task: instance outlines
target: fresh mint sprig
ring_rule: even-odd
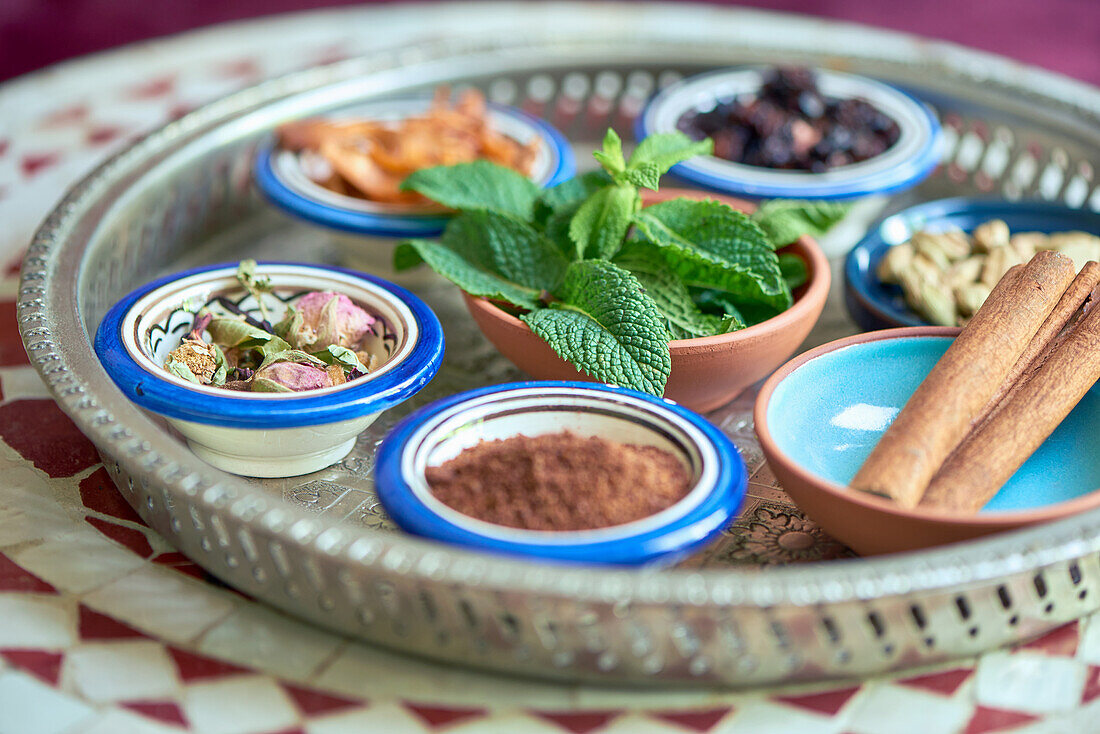
[[[643,140],[627,158],[619,135],[608,129],[602,148],[593,155],[603,168],[542,191],[516,172],[483,161],[422,170],[409,177],[402,186],[458,211],[439,240],[405,240],[395,251],[394,266],[401,271],[424,262],[471,295],[511,305],[522,312],[520,318],[562,357],[595,379],[661,395],[671,369],[668,340],[725,334],[780,313],[792,304],[791,289],[806,279],[805,264],[793,256],[777,255],[776,246],[835,223],[843,211],[804,204],[766,207],[754,218],[716,201],[676,199],[642,209],[638,188],[658,189],[659,178],[678,162],[712,151],[711,141],[694,142],[680,133],[655,135]]]

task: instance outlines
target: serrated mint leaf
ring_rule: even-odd
[[[407,263],[419,259],[426,261],[437,273],[450,280],[471,295],[506,301],[520,307],[531,309],[538,307],[538,297],[542,292],[555,290],[564,274],[568,261],[555,245],[531,225],[513,216],[487,210],[464,211],[450,220],[439,242],[424,240],[406,240],[395,251],[395,264]]]
[[[606,171],[613,176],[622,172],[625,168],[626,164],[623,153],[621,139],[613,129],[609,128],[605,135],[602,150],[595,151],[593,155]]]
[[[705,313],[722,317],[732,318],[738,323],[748,325],[736,304],[729,298],[729,294],[720,290],[689,287],[689,292],[697,307]]]
[[[537,222],[545,222],[551,214],[571,208],[575,211],[585,200],[599,189],[612,184],[612,179],[605,171],[599,170],[586,173],[568,180],[556,186],[542,191],[536,203],[536,212],[535,217]]]
[[[531,218],[534,203],[539,193],[539,187],[523,175],[509,168],[483,160],[473,162],[422,169],[414,172],[401,184],[401,190],[413,190],[449,208],[459,210],[489,210],[514,215],[526,220]]]
[[[577,260],[577,247],[570,235],[570,229],[573,218],[583,202],[577,202],[571,206],[563,208],[549,215],[545,222],[543,229],[544,236],[554,244],[567,260]]]
[[[780,271],[777,257],[765,235],[747,216],[719,202],[676,199],[648,207],[637,213],[634,218],[639,238],[655,246],[663,259],[685,284],[731,292],[740,301],[765,304],[783,310],[791,305],[790,293]]]
[[[488,210],[463,212],[448,223],[441,238],[441,243],[468,261],[507,280],[538,291],[555,289],[564,275],[568,262],[556,246],[530,224],[515,217]]]
[[[567,271],[560,294],[562,301],[521,316],[522,320],[561,356],[582,371],[601,381],[631,388],[657,395],[662,395],[671,365],[664,319],[651,298],[645,295],[634,275],[602,259],[573,262]]]
[[[609,259],[620,247],[631,224],[632,217],[641,204],[635,187],[615,184],[598,190],[581,205],[571,221],[569,234],[576,247],[578,259],[592,258]]]
[[[654,165],[660,174],[664,174],[675,164],[699,155],[707,155],[713,151],[713,143],[709,138],[702,141],[693,141],[687,136],[679,132],[653,134],[647,137],[637,145],[626,166],[636,171],[646,165]]]
[[[648,188],[655,191],[658,190],[659,182],[662,172],[657,164],[651,163],[645,163],[636,168],[630,168],[621,173],[616,179],[622,182],[629,183],[635,186]]]
[[[808,269],[805,262],[799,256],[786,252],[782,252],[778,254],[778,261],[782,275],[788,286],[792,291],[807,282],[809,276]]]
[[[803,235],[818,237],[824,235],[847,215],[851,208],[851,204],[826,201],[805,201],[777,199],[765,202],[753,213],[752,218],[766,234],[771,242],[777,247],[788,245]]]
[[[403,242],[398,244],[394,251],[393,264],[395,270],[401,272],[421,265],[424,261],[416,248],[407,242]]]
[[[668,321],[669,330],[672,337],[678,339],[711,336],[737,330],[744,326],[736,315],[720,316],[704,313],[696,306],[687,288],[669,266],[659,259],[643,255],[642,250],[636,249],[616,257],[613,262],[631,272]]]
[[[540,306],[538,299],[542,289],[533,288],[507,279],[494,272],[485,265],[468,261],[460,254],[438,242],[427,240],[409,240],[402,243],[399,248],[410,248],[438,274],[447,279],[472,296],[507,302],[524,309],[534,309]]]

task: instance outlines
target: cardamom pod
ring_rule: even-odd
[[[973,231],[972,236],[974,249],[979,252],[991,252],[997,248],[1009,246],[1010,234],[1008,226],[1003,220],[995,219],[982,224]]]
[[[901,274],[907,270],[913,258],[915,250],[911,244],[907,242],[891,247],[884,255],[877,268],[877,274],[880,280],[887,283],[899,283]]]

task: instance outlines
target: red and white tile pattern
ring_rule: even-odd
[[[453,29],[467,10],[456,4],[427,21],[422,13],[399,7],[326,12],[234,26],[141,45],[49,70],[0,86],[0,262],[10,263],[0,284],[0,540],[0,734],[149,734],[190,731],[211,734],[349,734],[353,732],[489,734],[669,734],[699,732],[730,734],[950,734],[1100,732],[1100,620],[1081,620],[1017,650],[995,652],[944,670],[837,687],[737,693],[621,691],[546,684],[439,666],[357,643],[285,617],[217,584],[145,526],[113,487],[93,448],[49,398],[29,365],[15,330],[13,297],[19,256],[34,227],[67,186],[134,137],[210,99],[266,76],[367,51],[382,22],[391,43]]]

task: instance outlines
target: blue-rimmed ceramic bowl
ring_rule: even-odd
[[[868,160],[819,173],[773,169],[737,163],[714,156],[699,156],[674,166],[670,173],[685,181],[719,192],[751,198],[848,199],[874,194],[886,194],[912,187],[928,176],[939,162],[942,143],[942,131],[938,120],[928,106],[897,88],[865,77],[820,69],[816,73],[819,91],[825,96],[840,99],[861,98],[892,118],[899,125],[900,135],[896,143],[883,153]],[[707,112],[719,104],[760,90],[766,69],[761,67],[718,70],[688,78],[667,87],[652,98],[634,124],[638,140],[655,133],[674,132],[683,115],[694,111]]]
[[[441,233],[448,218],[438,207],[379,203],[336,193],[312,181],[305,173],[299,153],[280,149],[270,142],[258,151],[254,167],[254,178],[259,188],[269,201],[287,213],[302,220],[356,236],[354,240],[341,239],[348,261],[393,278],[392,251],[395,240],[413,237],[433,237]],[[511,107],[489,104],[487,116],[496,130],[524,144],[537,138],[540,142],[530,178],[541,186],[550,187],[573,177],[576,171],[575,159],[571,146],[561,133],[546,122]],[[330,119],[398,120],[427,111],[432,96],[416,96],[368,103],[343,110]]]
[[[850,252],[845,263],[845,302],[850,315],[865,330],[922,325],[927,323],[907,306],[900,286],[881,282],[877,274],[879,263],[891,247],[908,241],[915,232],[924,229],[936,232],[959,229],[969,233],[990,219],[1004,220],[1012,233],[1031,231],[1048,233],[1078,230],[1100,235],[1100,213],[1041,201],[1012,201],[959,197],[928,202],[904,210],[888,217],[875,226]]]
[[[375,472],[377,493],[389,515],[408,533],[467,547],[549,561],[610,564],[640,564],[659,560],[667,562],[680,558],[718,534],[738,511],[747,487],[746,465],[729,439],[699,415],[665,400],[631,390],[587,383],[541,381],[498,385],[458,394],[422,408],[399,423],[380,445]],[[655,515],[623,525],[584,531],[532,531],[500,526],[464,515],[439,502],[432,494],[425,478],[426,467],[439,465],[481,441],[507,438],[519,434],[533,436],[565,430],[584,436],[595,435],[617,442],[658,446],[677,456],[689,470],[694,485],[681,501]]]
[[[754,413],[755,429],[770,466],[791,498],[829,534],[863,554],[889,553],[955,542],[1062,518],[1100,506],[1100,454],[1096,450],[1096,436],[1100,434],[1100,384],[1091,390],[1065,420],[979,513],[969,514],[924,507],[905,509],[890,500],[846,487],[901,408],[958,334],[958,328],[926,326],[876,331],[852,336],[822,345],[791,360],[767,380],[757,398]]]
[[[236,278],[237,264],[208,266],[161,278],[130,293],[109,310],[96,332],[95,349],[106,371],[123,392],[139,406],[161,415],[184,436],[194,453],[210,464],[232,473],[259,477],[294,476],[318,470],[344,458],[353,448],[356,436],[384,411],[416,394],[437,373],[445,347],[441,326],[433,312],[414,294],[379,278],[334,267],[285,263],[259,263],[256,273],[270,279],[274,292],[263,296],[268,316],[276,322],[303,293],[317,290],[343,293],[378,319],[367,348],[379,358],[379,366],[367,375],[335,387],[295,393],[251,393],[193,384],[162,369],[167,357],[191,327],[195,314],[205,306],[216,312],[235,309],[259,317],[258,303],[242,289]]]

